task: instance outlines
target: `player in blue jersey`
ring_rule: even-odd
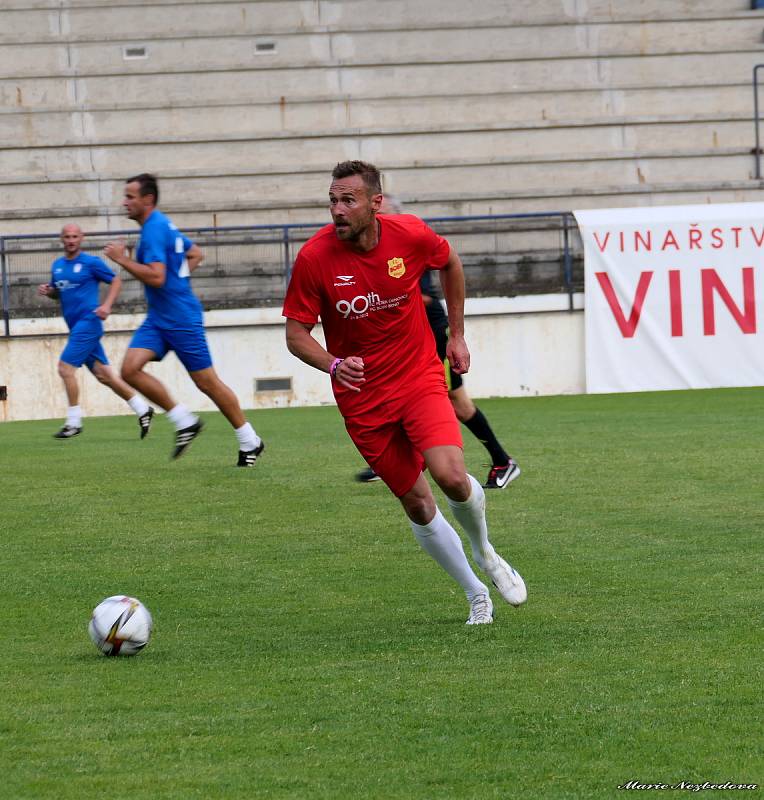
[[[129,346],[122,365],[122,378],[164,410],[176,429],[175,448],[171,457],[179,457],[202,430],[203,422],[182,404],[176,403],[162,383],[143,369],[151,361],[160,360],[172,349],[200,391],[209,396],[235,429],[239,445],[237,467],[251,467],[264,449],[264,444],[244,415],[236,395],[218,376],[213,366],[204,328],[202,306],[192,291],[190,275],[203,261],[202,250],[182,234],[158,208],[159,191],[157,179],[147,172],[126,180],[123,204],[129,217],[141,226],[141,234],[134,261],[128,256],[124,242],[112,242],[103,250],[108,257],[143,283],[148,307],[146,319],[136,332]]]
[[[102,345],[103,322],[110,314],[121,287],[121,279],[99,258],[82,252],[83,232],[77,224],[67,224],[62,228],[61,237],[65,255],[55,260],[51,267],[51,281],[38,286],[38,295],[60,300],[62,312],[70,332],[68,340],[58,365],[58,372],[63,381],[68,401],[67,417],[64,426],[53,436],[60,439],[68,439],[82,433],[82,411],[79,405],[79,387],[75,371],[85,364],[96,378],[128,403],[138,417],[141,438],[145,437],[150,428],[153,410],[110,366]],[[108,283],[109,289],[102,303],[99,297],[99,283]]]

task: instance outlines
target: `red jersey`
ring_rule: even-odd
[[[354,392],[333,382],[333,390],[341,413],[346,416],[364,413],[387,401],[405,395],[416,378],[429,378],[444,381],[443,367],[439,360],[421,296],[419,281],[424,269],[445,267],[451,246],[420,219],[411,215],[379,215],[380,235],[377,247],[366,253],[356,252],[345,242],[337,238],[333,223],[324,227],[302,247],[297,257],[283,307],[284,316],[305,324],[316,324],[320,316],[328,351],[338,357],[361,356],[364,360],[366,381],[360,385],[361,392]]]

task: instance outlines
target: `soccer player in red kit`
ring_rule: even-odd
[[[520,575],[496,553],[488,538],[484,493],[480,483],[466,472],[459,424],[448,397],[443,371],[421,297],[418,281],[426,268],[440,269],[451,332],[446,356],[459,375],[468,372],[470,357],[464,338],[464,276],[461,261],[448,243],[414,215],[377,215],[383,198],[379,170],[364,161],[347,161],[334,167],[329,194],[332,221],[304,245],[297,256],[284,305],[287,345],[291,353],[312,366],[330,374],[335,398],[351,439],[365,459],[401,502],[415,536],[425,551],[463,587],[471,606],[468,624],[492,623],[493,607],[488,588],[471,569],[458,534],[441,513],[422,469],[426,467],[446,496],[454,516],[467,533],[475,560],[509,604],[518,606],[527,600],[526,588]],[[326,349],[310,333],[320,317],[323,326]]]

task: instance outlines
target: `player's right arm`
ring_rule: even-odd
[[[43,283],[38,285],[37,292],[39,296],[45,296],[56,301],[59,297],[59,293],[57,289],[52,284],[48,283]]]
[[[195,244],[191,244],[191,246],[186,250],[185,254],[189,270],[192,273],[199,266],[203,263],[204,259],[203,251]]]
[[[325,372],[330,373],[333,364],[337,357],[325,350],[317,340],[311,334],[313,325],[287,317],[286,322],[286,342],[288,350],[294,355],[308,365]],[[333,378],[338,384],[353,391],[360,391],[358,384],[364,382],[364,363],[362,358],[355,356],[349,356],[343,358],[335,370]]]
[[[125,241],[115,241],[106,245],[103,252],[106,256],[146,285],[156,288],[160,288],[165,284],[166,266],[163,262],[152,262],[148,264],[142,264],[128,257]]]
[[[53,281],[53,268],[55,265],[55,261],[54,264],[51,268],[51,280],[46,283],[39,284],[37,290],[37,295],[47,297],[53,300],[59,300],[60,294]]]

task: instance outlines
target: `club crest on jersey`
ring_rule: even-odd
[[[394,278],[400,278],[405,274],[406,268],[403,259],[396,257],[388,260],[388,274]]]

